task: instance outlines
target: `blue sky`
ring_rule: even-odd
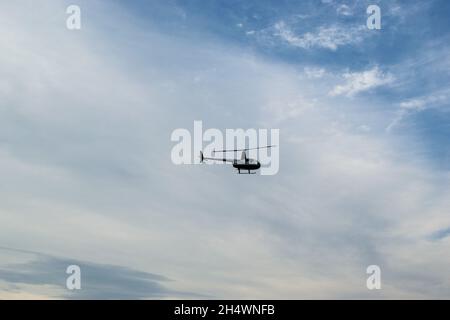
[[[413,111],[405,113],[406,122],[402,122],[402,132],[392,130],[391,134],[408,134],[428,145],[427,156],[439,166],[448,169],[449,149],[448,138],[448,85],[450,81],[448,66],[440,67],[446,59],[449,38],[448,31],[450,27],[447,15],[449,4],[445,1],[428,1],[422,2],[400,1],[387,2],[379,1],[249,1],[212,1],[207,3],[198,1],[172,1],[168,3],[138,1],[128,6],[132,13],[165,33],[180,36],[187,39],[201,37],[207,42],[222,41],[261,56],[288,64],[295,69],[313,66],[318,69],[325,68],[331,72],[362,72],[376,65],[386,72],[391,71],[396,77],[396,83],[391,86],[378,88],[365,93],[366,98],[379,101],[389,110],[395,112],[395,107],[406,100],[433,99],[433,95],[445,94],[445,98],[431,103],[417,114]],[[283,29],[299,39],[310,32],[315,37],[321,28],[325,28],[331,34],[332,30],[337,33],[335,48],[329,48],[329,39],[304,47],[284,39],[276,27],[281,25]],[[365,10],[371,4],[378,4],[382,11],[382,30],[370,32],[366,29],[357,29],[365,25],[367,17]],[[346,33],[352,35],[339,44],[338,36]]]
[[[450,150],[450,62],[448,1],[105,1],[18,1],[0,3],[0,176],[0,298],[8,298],[291,298],[450,298],[449,266]],[[238,176],[227,166],[175,166],[170,160],[172,131],[178,128],[193,130],[193,121],[202,119],[204,128],[280,128],[280,170],[276,176]],[[65,290],[64,265],[77,262],[88,277],[80,293]],[[76,3],[81,7],[82,30],[70,31],[65,26],[67,5]],[[382,291],[369,291],[366,287],[366,268],[374,263],[382,269]],[[381,7],[382,30],[367,30],[367,5],[376,4]]]

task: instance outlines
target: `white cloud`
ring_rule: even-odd
[[[350,97],[351,97],[361,92],[367,91],[378,87],[387,85],[392,83],[395,79],[392,74],[381,71],[377,65],[371,69],[361,72],[348,72],[343,74],[343,78],[345,79],[345,83],[340,85],[336,85],[329,94],[332,96],[344,95]]]
[[[312,67],[305,67],[304,70],[305,75],[309,78],[316,79],[321,78],[326,74],[326,70],[324,68]]]
[[[422,110],[433,106],[439,103],[445,102],[449,100],[450,96],[448,91],[439,91],[441,92],[436,92],[432,94],[424,96],[411,99],[400,103],[400,108],[410,110]]]
[[[350,16],[353,15],[353,11],[352,10],[348,5],[344,4],[341,4],[337,6],[336,10],[338,14],[346,16]]]
[[[1,2],[0,18],[9,26],[0,30],[0,67],[3,86],[0,123],[0,229],[2,244],[95,263],[122,265],[171,278],[170,289],[207,294],[217,298],[285,298],[450,297],[448,276],[450,243],[446,239],[429,243],[427,236],[450,224],[447,212],[450,205],[448,177],[432,168],[411,163],[397,152],[395,141],[372,130],[363,134],[347,129],[362,124],[375,128],[369,109],[378,109],[368,101],[363,111],[350,103],[338,106],[323,94],[334,79],[326,73],[301,80],[291,66],[252,56],[225,43],[212,45],[204,39],[170,37],[153,29],[142,29],[143,23],[133,24],[134,19],[119,19],[124,12],[110,7],[89,11],[103,27],[122,21],[119,33],[104,33],[93,24],[79,33],[69,33],[58,19],[51,20],[55,10],[65,11],[58,1],[48,2],[35,17],[42,17],[41,23],[25,23],[20,14],[30,12],[18,2]],[[177,127],[188,128],[200,117],[205,126],[221,128],[256,127],[263,123],[269,128],[286,119],[281,130],[281,168],[277,176],[252,179],[234,174],[231,168],[222,166],[175,166],[170,163],[170,132]],[[379,263],[383,271],[383,291],[378,293],[368,292],[365,286],[365,267]],[[346,94],[367,90],[369,81],[350,75],[345,79],[357,83],[341,93]],[[20,296],[46,296],[46,288],[28,288],[24,285]],[[0,282],[0,297],[11,297],[3,288],[5,284]],[[142,41],[129,41],[138,35]],[[192,81],[195,74],[201,81]]]
[[[389,124],[386,128],[386,131],[389,132],[398,125],[406,118],[410,115],[430,108],[434,108],[450,100],[450,95],[449,90],[445,89],[446,90],[440,90],[428,95],[418,97],[403,101],[398,105],[399,107],[393,120]]]
[[[295,34],[285,21],[280,21],[274,25],[274,36],[279,38],[283,41],[292,46],[306,49],[317,48],[323,48],[335,51],[341,46],[352,45],[360,42],[369,35],[369,34],[364,26],[341,26],[337,25],[320,27],[313,32],[309,32],[299,35]]]
[[[307,99],[300,95],[292,97],[287,97],[284,99],[280,99],[279,95],[275,99],[267,101],[264,107],[264,111],[268,112],[274,116],[274,121],[277,122],[298,117],[306,112],[310,109],[315,107],[316,100],[312,99]]]

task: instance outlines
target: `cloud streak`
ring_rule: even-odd
[[[348,97],[352,97],[360,93],[375,89],[382,86],[386,86],[394,82],[395,78],[391,73],[386,73],[380,70],[378,66],[376,66],[371,69],[365,71],[359,72],[350,72],[344,73],[342,77],[345,79],[345,83],[340,85],[335,86],[329,93],[331,96],[335,96],[344,95]]]
[[[321,48],[336,51],[339,47],[357,44],[364,40],[368,36],[368,32],[364,26],[354,26],[354,27],[334,25],[330,26],[320,26],[317,30],[299,35],[295,34],[285,21],[280,21],[275,24],[273,28],[273,36],[280,39],[282,42],[294,47],[305,49]]]

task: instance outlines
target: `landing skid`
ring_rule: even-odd
[[[238,170],[238,174],[256,174],[256,172],[252,172],[250,171],[247,173],[244,172],[242,173],[239,171]]]

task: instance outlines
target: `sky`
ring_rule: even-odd
[[[46,1],[0,1],[0,299],[450,299],[450,111],[450,3],[444,0],[414,1],[312,1],[202,1],[198,0],[140,1],[104,0]],[[179,127],[192,131],[195,120],[202,120],[204,128],[259,128],[280,130],[280,168],[276,175],[238,175],[228,166],[176,165],[171,162],[171,133]],[[73,263],[81,267],[81,290],[66,289],[66,267]],[[373,3],[381,8],[381,30],[368,30],[366,8]],[[66,29],[67,7],[74,4],[81,8],[81,30]],[[368,290],[366,268],[372,264],[381,267],[381,290]]]

